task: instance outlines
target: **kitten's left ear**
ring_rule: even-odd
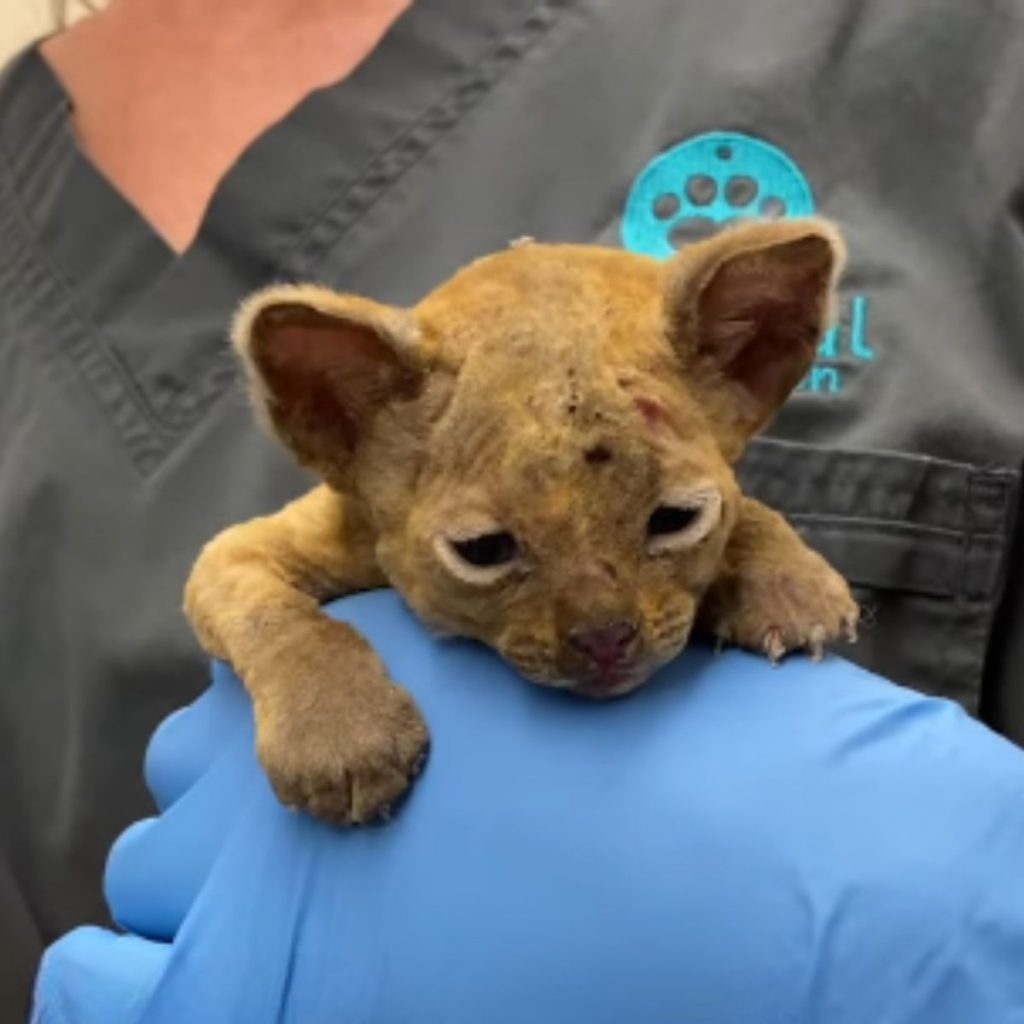
[[[846,254],[838,231],[822,219],[805,219],[782,222],[756,223],[728,230],[709,240],[686,247],[667,264],[667,318],[672,341],[687,370],[696,393],[718,430],[726,457],[737,458],[747,438],[766,423],[809,369],[823,334],[832,319],[834,287]]]

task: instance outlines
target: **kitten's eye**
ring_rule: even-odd
[[[700,517],[700,508],[661,505],[649,517],[647,530],[648,536],[653,537],[667,536],[687,529]]]
[[[678,551],[694,547],[703,540],[714,530],[721,518],[721,494],[715,486],[706,486],[684,492],[657,506],[647,520],[648,549],[653,554],[669,551]]]
[[[484,534],[476,537],[450,542],[451,546],[461,559],[475,568],[494,568],[506,565],[518,558],[518,546],[512,534],[506,531],[501,531]]]
[[[450,573],[465,583],[484,586],[497,583],[522,563],[522,552],[516,538],[509,531],[492,530],[472,535],[450,536],[440,535],[435,537],[435,549],[441,561]]]

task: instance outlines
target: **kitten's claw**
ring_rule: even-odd
[[[783,641],[781,631],[776,628],[772,628],[767,633],[763,642],[763,649],[769,660],[772,665],[777,667],[786,653],[786,647]]]
[[[847,618],[843,623],[843,630],[846,641],[851,644],[856,644],[858,641],[858,630],[859,614],[854,614]]]
[[[811,628],[808,644],[812,660],[819,662],[824,659],[825,649],[825,645],[827,638],[827,632],[824,626],[817,625]]]
[[[724,635],[719,634],[715,638],[714,649],[714,653],[716,656],[721,654],[724,650],[727,641]]]

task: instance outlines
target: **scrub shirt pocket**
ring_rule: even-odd
[[[837,648],[837,652],[904,685],[956,700],[972,713],[978,712],[983,668],[991,626],[1004,579],[1011,513],[1019,475],[1015,472],[950,462],[906,453],[838,450],[768,439],[754,439],[737,469],[745,492],[784,513],[809,544],[824,555],[850,582],[864,612],[858,645]]]

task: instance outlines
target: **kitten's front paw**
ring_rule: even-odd
[[[741,570],[715,584],[705,600],[701,613],[702,624],[721,640],[763,653],[774,663],[778,663],[788,651],[808,649],[816,659],[821,658],[827,645],[840,638],[856,643],[860,611],[845,580],[817,553],[805,548],[799,554],[784,561],[767,560],[744,565]]]
[[[308,810],[316,816],[340,824],[363,824],[389,817],[393,805],[409,787],[425,761],[430,736],[413,699],[390,679],[374,650],[352,631],[328,630],[317,643],[289,644],[287,652],[279,652],[270,666],[261,666],[262,679],[249,682],[255,697],[258,756],[279,799],[287,806]]]

